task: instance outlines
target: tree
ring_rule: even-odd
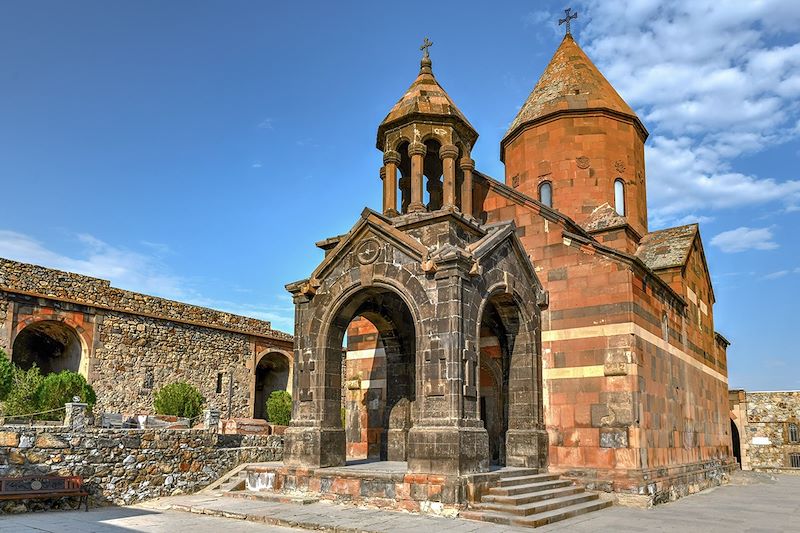
[[[0,348],[0,401],[3,401],[8,395],[13,387],[14,379],[14,366],[4,351]]]
[[[286,391],[273,391],[268,398],[266,402],[266,409],[269,422],[276,425],[288,425],[291,419],[292,405],[292,399],[290,394]]]
[[[17,366],[13,366],[13,385],[3,404],[3,412],[5,416],[25,416],[40,411],[37,400],[37,391],[43,379],[38,367],[34,364],[29,370],[23,370]]]
[[[61,372],[48,374],[44,377],[38,387],[35,395],[38,411],[45,411],[58,409],[77,398],[82,402],[87,403],[90,410],[96,402],[96,396],[94,391],[82,374],[72,371],[65,370]],[[43,418],[56,419],[63,417],[63,413],[57,412],[43,414]]]
[[[184,381],[179,381],[165,386],[155,394],[154,403],[155,411],[159,414],[195,418],[201,414],[203,405],[206,401],[197,388]]]

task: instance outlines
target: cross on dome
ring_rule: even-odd
[[[570,19],[577,19],[578,13],[576,12],[571,14],[571,8],[567,8],[563,11],[565,11],[565,19],[559,19],[559,26],[566,23],[566,35],[571,35]]]
[[[428,48],[433,45],[433,44],[432,40],[431,42],[428,37],[425,37],[423,43],[423,44],[420,48],[421,51],[423,51],[423,57],[428,59],[429,55]]]

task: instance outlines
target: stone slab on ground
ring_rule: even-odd
[[[192,533],[218,533],[225,531],[248,533],[296,533],[298,529],[245,522],[239,520],[184,513],[177,511],[161,511],[131,507],[105,507],[84,512],[80,511],[53,511],[0,516],[0,532],[5,533],[131,533],[135,532],[152,533],[160,533],[167,532],[176,533],[188,531]]]
[[[748,532],[800,532],[800,476],[786,475],[770,475],[739,471],[734,473],[729,484],[712,488],[667,504],[659,505],[649,509],[638,509],[616,506],[599,513],[595,513],[538,528],[536,532],[564,531],[575,532],[620,531],[632,532],[677,531],[684,533],[704,532],[721,533]]]
[[[535,531],[615,532],[638,531],[725,532],[800,532],[800,476],[739,473],[732,476],[730,484],[649,509],[637,509],[619,506],[541,527]],[[138,507],[180,510],[239,518],[274,525],[282,525],[315,530],[373,532],[433,531],[440,532],[524,532],[530,529],[440,517],[343,505],[323,501],[308,505],[286,504],[201,495],[163,498],[142,504]]]
[[[450,518],[337,504],[325,501],[304,505],[205,495],[193,495],[162,498],[136,506],[158,510],[188,511],[192,513],[237,518],[253,522],[315,530],[358,533],[411,532],[419,533],[426,531],[461,533],[481,532],[494,533],[521,533],[529,530],[525,529]]]

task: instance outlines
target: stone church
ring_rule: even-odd
[[[298,304],[298,324],[311,324],[309,331],[297,331],[296,357],[312,357],[311,345],[323,343],[331,359],[300,362],[304,369],[319,367],[331,384],[343,383],[344,431],[313,443],[313,449],[334,450],[336,457],[304,456],[303,464],[338,463],[345,453],[351,458],[407,458],[410,470],[428,471],[449,452],[434,443],[462,448],[461,462],[447,467],[456,472],[491,464],[544,466],[593,488],[643,495],[658,503],[713,485],[732,467],[725,338],[713,329],[714,292],[697,223],[654,231],[648,229],[644,148],[648,130],[568,32],[500,143],[505,178],[499,181],[477,170],[470,153],[478,134],[435,78],[426,50],[418,76],[377,129],[377,147],[382,153],[383,213],[366,211],[350,233],[317,243],[327,258],[308,280],[288,286]],[[337,424],[340,397],[315,377],[297,375],[309,403],[299,401],[296,414],[307,426]],[[414,310],[402,291],[426,295],[432,307]],[[445,420],[454,433],[422,437],[426,426],[443,425]],[[493,235],[507,235],[500,251],[482,255]],[[345,331],[347,352],[340,378],[338,347]],[[382,285],[367,296],[355,288],[379,280]],[[336,264],[350,247],[358,253],[348,264]],[[535,344],[522,349],[516,336],[525,332]],[[487,432],[476,440],[465,440],[469,428]],[[521,427],[530,428],[523,445],[516,433]],[[523,367],[516,365],[517,350],[525,351]],[[529,384],[519,389],[522,367]],[[489,286],[502,288],[494,296]]]

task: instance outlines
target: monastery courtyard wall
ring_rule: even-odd
[[[36,362],[44,371],[75,370],[84,375],[97,393],[98,402],[94,412],[151,413],[154,392],[173,381],[184,380],[198,388],[207,401],[207,407],[218,409],[224,417],[252,417],[258,414],[256,398],[263,403],[263,392],[257,394],[256,374],[260,362],[270,357],[284,358],[289,369],[286,386],[291,391],[292,336],[272,329],[268,322],[114,288],[108,281],[7,260],[0,258],[0,347],[18,364]],[[58,357],[27,361],[29,346],[51,346],[56,341]]]

